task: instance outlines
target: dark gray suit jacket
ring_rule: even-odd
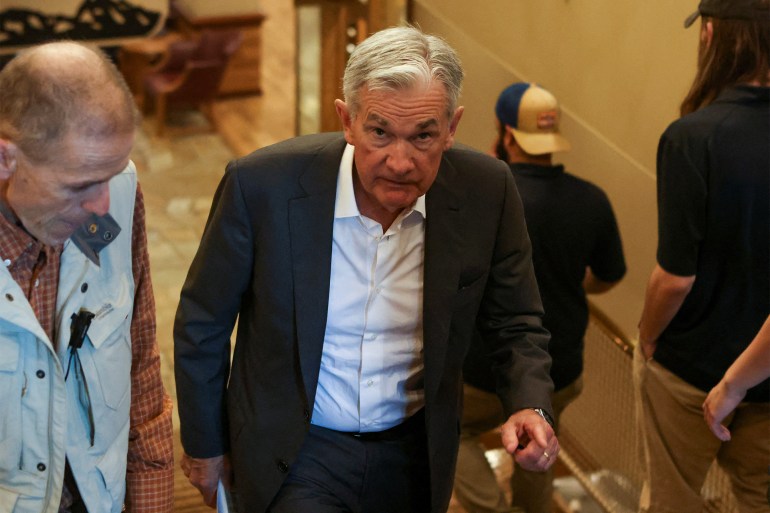
[[[345,143],[340,133],[300,137],[265,148],[230,163],[216,193],[202,241],[183,288],[175,326],[175,368],[182,440],[186,452],[193,457],[210,457],[230,451],[242,511],[264,512],[285,478],[309,428],[322,353],[329,292],[333,220],[338,170]],[[474,329],[480,329],[494,362],[500,396],[507,414],[526,407],[550,407],[549,357],[546,351],[548,335],[541,325],[542,308],[533,271],[522,206],[507,164],[464,147],[445,151],[437,179],[426,196],[426,218],[423,311],[426,421],[432,485],[432,511],[444,513],[450,499],[458,442],[462,395],[461,367]],[[237,317],[238,327],[234,355],[230,366],[230,336]]]

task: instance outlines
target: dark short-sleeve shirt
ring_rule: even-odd
[[[667,272],[681,276],[696,276],[693,286],[680,309],[659,338],[655,359],[689,383],[705,391],[716,385],[729,366],[753,339],[770,311],[770,88],[740,86],[726,90],[711,104],[672,123],[661,137],[657,156],[659,228],[658,262]],[[748,401],[770,401],[770,380],[748,391]]]
[[[626,268],[619,231],[611,205],[605,193],[596,185],[565,172],[563,166],[543,166],[528,164],[512,164],[511,169],[523,202],[527,227],[532,244],[534,268],[545,312],[543,324],[552,333],[548,348],[552,358],[551,376],[556,390],[566,387],[581,375],[583,368],[583,341],[588,319],[588,305],[582,284],[587,266],[597,278],[609,282],[619,281],[624,275]],[[493,392],[495,385],[479,344],[476,340],[472,345],[464,367],[464,377],[469,384]]]

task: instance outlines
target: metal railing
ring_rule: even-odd
[[[632,377],[632,360],[633,346],[616,326],[599,311],[593,307],[585,340],[585,363],[583,377],[584,386],[582,394],[561,414],[559,439],[561,446],[560,458],[592,497],[607,513],[635,513],[638,509],[638,501],[643,479],[643,457],[635,420],[634,387]],[[727,475],[715,463],[710,470],[701,493],[706,500],[706,511],[712,513],[738,513]]]

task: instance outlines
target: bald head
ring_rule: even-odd
[[[101,137],[134,130],[138,120],[132,97],[121,75],[109,59],[99,50],[75,42],[56,42],[33,47],[18,54],[0,73],[0,89],[3,93],[3,99],[0,103],[0,136],[14,142],[27,157],[39,163],[49,163],[56,160],[57,148],[71,131],[83,135]]]

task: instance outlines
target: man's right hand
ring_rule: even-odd
[[[229,489],[231,481],[231,467],[228,455],[217,456],[210,458],[193,458],[186,454],[182,454],[181,467],[185,475],[189,480],[191,484],[197,488],[202,494],[205,504],[212,508],[216,508],[217,492],[218,481],[221,479],[225,488]]]

